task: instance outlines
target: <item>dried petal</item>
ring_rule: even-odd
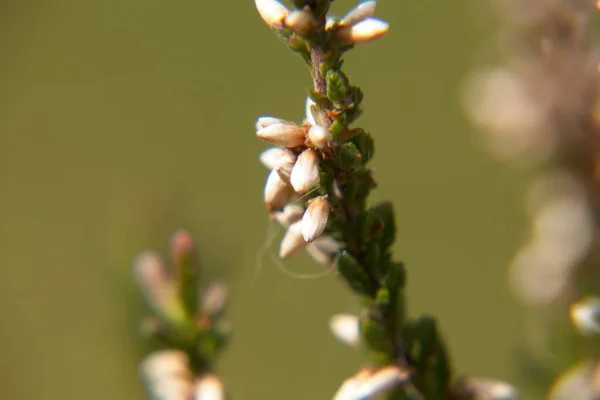
[[[341,28],[338,32],[338,37],[345,41],[353,44],[362,43],[374,40],[384,35],[389,29],[389,25],[387,22],[374,18],[368,18],[354,25]]]
[[[326,196],[321,196],[312,200],[303,216],[302,223],[302,233],[305,241],[309,243],[312,242],[322,234],[326,228],[330,210],[330,206]]]
[[[268,168],[272,170],[278,167],[283,164],[295,163],[296,159],[296,155],[290,150],[278,147],[274,147],[266,150],[261,153],[259,158],[262,164]]]
[[[282,211],[274,214],[275,219],[284,227],[287,228],[292,224],[301,220],[303,215],[305,211],[304,208],[295,204],[287,204]]]
[[[304,143],[308,128],[303,126],[299,126],[294,124],[282,123],[277,124],[272,124],[258,130],[256,133],[259,138],[274,145],[291,148],[297,147],[303,145]]]
[[[285,25],[293,31],[299,35],[304,36],[308,34],[315,29],[316,23],[314,19],[310,13],[303,10],[295,10],[290,13],[285,19]]]
[[[333,263],[336,254],[341,247],[340,243],[331,237],[327,236],[321,236],[308,245],[306,250],[308,254],[312,257],[314,261],[324,264],[329,264]]]
[[[298,221],[289,226],[282,240],[280,247],[279,256],[282,260],[290,257],[306,247],[307,244],[303,237],[302,232],[302,221]]]
[[[279,1],[273,0],[255,0],[255,4],[258,11],[261,17],[268,26],[275,28],[281,26],[284,19],[289,14],[289,10],[283,5]]]
[[[361,3],[345,15],[340,23],[340,26],[346,26],[353,25],[366,19],[374,16],[376,7],[376,1],[366,1]]]
[[[319,125],[314,125],[309,128],[308,134],[309,143],[321,150],[325,150],[328,149],[331,142],[331,134],[329,130]]]
[[[266,207],[268,211],[280,211],[288,202],[290,197],[293,193],[293,188],[282,180],[276,170],[272,170],[267,179],[264,190],[264,196]]]
[[[277,167],[276,170],[280,177],[286,184],[290,185],[290,181],[291,175],[294,165],[294,163],[286,163],[288,164],[283,164]]]
[[[194,400],[225,400],[225,391],[224,386],[220,379],[216,375],[210,374],[206,374],[197,380],[195,384],[194,391]]]
[[[357,316],[349,314],[337,314],[330,317],[329,324],[330,328],[334,336],[341,342],[350,346],[354,346],[358,345],[360,336],[359,327],[359,319]]]
[[[297,193],[304,193],[315,187],[318,183],[319,179],[318,162],[318,155],[313,149],[307,149],[299,155],[293,168],[290,180],[292,186]]]

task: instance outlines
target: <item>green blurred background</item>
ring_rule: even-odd
[[[138,334],[141,300],[134,285],[130,264],[137,251],[148,248],[164,251],[171,232],[187,227],[197,237],[207,277],[223,277],[231,284],[232,296],[229,317],[234,329],[233,340],[218,368],[238,399],[287,399],[330,398],[343,378],[355,372],[363,358],[332,339],[326,323],[332,313],[357,311],[357,302],[333,276],[314,280],[298,280],[285,275],[266,256],[262,270],[255,260],[269,229],[261,193],[266,173],[256,158],[265,145],[254,138],[255,117],[265,114],[300,120],[310,76],[300,58],[290,53],[262,23],[251,0],[214,1],[105,0],[5,0],[0,3],[0,353],[0,399],[144,399],[144,392],[137,375],[137,364],[143,353]],[[506,287],[505,267],[526,228],[520,205],[524,185],[519,175],[492,160],[479,145],[459,106],[459,88],[483,44],[480,17],[470,2],[380,0],[378,15],[392,23],[388,37],[358,48],[347,57],[346,72],[366,92],[365,113],[360,125],[375,134],[377,153],[373,163],[380,186],[372,200],[392,199],[396,207],[399,232],[396,255],[408,263],[410,309],[413,314],[427,312],[439,316],[459,373],[513,379],[513,348],[524,336],[524,314]],[[300,274],[322,271],[304,255],[286,263],[287,268]],[[337,0],[333,11],[339,15],[353,5],[354,1]]]

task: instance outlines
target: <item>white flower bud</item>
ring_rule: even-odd
[[[388,366],[381,369],[362,382],[356,394],[356,399],[367,399],[386,392],[398,386],[407,383],[410,377],[409,373],[401,370],[396,366]]]
[[[255,4],[258,11],[261,17],[267,25],[273,28],[281,27],[283,21],[289,13],[288,9],[278,1],[274,0],[255,0]]]
[[[468,377],[460,380],[457,384],[462,391],[476,399],[503,400],[514,400],[518,398],[518,394],[515,388],[504,382],[496,380],[484,378],[476,378]]]
[[[268,126],[278,124],[296,125],[295,123],[290,121],[284,120],[278,118],[267,116],[263,116],[258,119],[256,123],[256,130],[259,130]]]
[[[193,394],[193,390],[192,383],[188,380],[177,378],[169,378],[167,379],[163,379],[156,382],[152,385],[150,385],[150,389],[153,395],[152,398],[159,400],[190,400]]]
[[[303,10],[295,10],[290,13],[285,19],[285,25],[293,31],[299,35],[304,36],[308,34],[314,30],[316,23],[314,19],[310,13]]]
[[[330,210],[330,206],[326,196],[321,196],[312,200],[303,216],[302,223],[302,233],[305,241],[309,243],[312,242],[320,236],[324,231],[327,225]]]
[[[143,252],[134,259],[134,272],[138,281],[144,288],[147,294],[151,298],[156,298],[159,292],[163,290],[168,283],[168,278],[163,264],[159,256],[151,252]]]
[[[389,29],[389,25],[387,22],[374,18],[368,18],[354,25],[341,28],[338,32],[338,37],[343,40],[350,43],[355,44],[367,42],[374,40],[384,35]]]
[[[308,128],[303,126],[299,126],[295,124],[281,123],[277,124],[272,124],[258,130],[256,133],[259,138],[274,145],[291,148],[297,147],[303,145],[304,143]]]
[[[308,134],[308,139],[311,144],[321,150],[325,150],[328,149],[331,141],[331,134],[329,130],[319,125],[314,125],[309,128]]]
[[[304,208],[295,204],[287,204],[282,211],[274,214],[275,219],[284,227],[287,228],[292,224],[296,222],[301,220],[303,215],[305,211]]]
[[[330,317],[329,324],[330,328],[334,336],[341,342],[350,346],[357,346],[359,342],[359,319],[357,316],[349,314],[337,314]]]
[[[341,247],[340,243],[331,237],[327,236],[321,236],[308,245],[306,249],[307,253],[313,258],[313,260],[319,263],[329,265],[334,261],[335,255]]]
[[[194,391],[194,400],[224,400],[226,396],[224,386],[220,379],[215,375],[211,374],[207,374],[198,379],[195,384]]]
[[[305,108],[306,119],[309,124],[313,126],[318,125],[316,119],[314,111],[313,107],[314,108],[316,108],[316,102],[309,96],[307,96]]]
[[[575,327],[584,335],[588,336],[600,333],[600,297],[588,297],[574,304],[570,308],[570,317]]]
[[[267,179],[264,190],[264,197],[267,211],[277,211],[282,209],[288,202],[290,197],[293,193],[293,188],[282,180],[276,170],[272,170]]]
[[[285,183],[289,185],[290,183],[291,173],[294,166],[294,164],[292,163],[286,163],[288,164],[283,164],[277,167],[276,170],[280,177]]]
[[[340,23],[341,26],[350,26],[362,21],[367,18],[373,17],[375,13],[376,5],[376,1],[372,0],[373,1],[366,1],[361,3],[353,9],[348,12],[342,19]]]
[[[298,221],[289,226],[282,240],[280,247],[279,256],[282,260],[290,257],[306,247],[307,244],[303,237],[302,232],[302,221]]]
[[[278,147],[274,147],[266,150],[261,153],[259,159],[263,165],[272,170],[278,167],[283,164],[291,164],[295,163],[296,159],[296,155],[290,150]]]
[[[145,357],[141,364],[141,371],[144,377],[150,382],[155,382],[165,378],[180,377],[186,379],[191,377],[191,373],[188,364],[188,357],[183,351],[175,350],[162,350],[160,351],[156,351]]]
[[[319,183],[318,157],[317,153],[311,149],[307,149],[300,154],[297,159],[292,171],[290,181],[292,186],[297,193],[304,193],[315,187]]]

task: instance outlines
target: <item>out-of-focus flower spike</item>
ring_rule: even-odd
[[[381,369],[363,381],[356,394],[356,399],[367,399],[386,392],[396,387],[409,382],[410,374],[406,371],[402,371],[396,366],[388,366]]]
[[[297,193],[304,193],[315,187],[319,181],[319,175],[318,164],[319,162],[317,153],[311,149],[307,149],[300,154],[297,159],[292,171],[290,181],[292,186]]]
[[[329,323],[330,328],[334,336],[341,342],[350,346],[354,347],[358,345],[360,336],[359,327],[359,319],[357,316],[350,314],[335,314],[330,318]]]
[[[272,170],[267,179],[264,190],[264,197],[267,210],[271,212],[281,210],[288,202],[293,192],[293,188],[282,180],[276,170]]]
[[[215,315],[220,313],[225,307],[229,294],[227,285],[223,282],[215,281],[210,283],[208,287],[203,291],[201,301],[201,305],[202,311],[206,314],[211,315]]]
[[[329,130],[319,125],[314,125],[309,128],[308,134],[309,145],[310,144],[319,149],[323,151],[329,148],[332,139],[331,134]]]
[[[293,10],[285,19],[285,25],[290,29],[299,35],[304,36],[310,33],[314,30],[316,26],[316,22],[313,17],[309,12],[302,10]]]
[[[327,236],[321,236],[308,245],[306,249],[307,252],[313,259],[315,261],[322,264],[331,265],[335,258],[336,253],[340,250],[341,244],[331,237]]]
[[[303,215],[305,211],[303,207],[295,204],[287,204],[282,211],[274,213],[274,217],[283,227],[288,228],[292,224],[301,220]]]
[[[296,159],[296,155],[290,150],[278,147],[274,147],[266,150],[261,153],[259,159],[263,165],[272,170],[277,168],[281,165],[286,164],[291,164],[295,163]]]
[[[289,15],[290,11],[282,4],[278,1],[274,0],[255,0],[255,4],[258,11],[260,15],[263,20],[269,27],[273,28],[277,28],[283,26],[283,20]]]
[[[352,26],[345,26],[337,31],[338,37],[344,41],[353,44],[365,43],[376,39],[384,35],[389,29],[389,25],[387,22],[374,18],[367,18],[362,21]]]
[[[278,124],[272,124],[258,130],[256,133],[259,138],[274,145],[290,148],[298,147],[304,144],[308,128],[303,126],[299,126],[295,124],[280,123]]]
[[[194,400],[223,400],[226,398],[224,386],[221,380],[216,375],[212,374],[207,374],[196,380],[194,387]]]
[[[263,128],[267,127],[271,125],[279,124],[296,125],[294,122],[281,119],[275,117],[265,116],[259,118],[256,123],[256,130],[259,130]]]
[[[279,257],[282,259],[286,259],[297,253],[301,250],[306,247],[307,243],[304,239],[302,233],[302,221],[298,221],[290,225],[285,234],[283,238],[280,246]]]
[[[570,317],[575,327],[584,335],[592,335],[600,333],[600,297],[588,297],[573,304],[570,308]]]
[[[345,15],[340,22],[340,26],[350,26],[362,21],[366,19],[374,16],[376,7],[376,1],[372,0],[373,1],[366,1],[361,3]]]
[[[309,243],[312,242],[320,236],[325,230],[329,216],[330,210],[330,206],[326,196],[321,196],[312,200],[303,216],[302,223],[302,233],[305,241]]]
[[[276,170],[280,177],[285,183],[289,185],[290,183],[291,173],[293,169],[294,165],[294,163],[285,163],[287,164],[282,164],[276,168]]]

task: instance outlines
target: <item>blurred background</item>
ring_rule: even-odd
[[[166,250],[169,237],[177,228],[188,228],[197,238],[206,277],[223,277],[231,286],[232,296],[228,316],[235,334],[218,368],[237,399],[285,399],[329,398],[344,378],[357,371],[362,356],[337,343],[328,332],[327,321],[332,313],[358,311],[357,302],[332,275],[316,280],[297,280],[285,274],[265,255],[262,269],[256,259],[269,229],[261,194],[267,172],[258,162],[258,153],[267,146],[254,137],[254,120],[261,114],[301,120],[310,76],[301,60],[285,48],[259,18],[252,1],[66,0],[0,1],[0,299],[0,399],[145,399],[136,365],[144,353],[137,326],[144,309],[131,272],[131,260],[142,249]],[[392,23],[388,37],[359,47],[348,55],[345,68],[352,82],[366,93],[361,125],[376,137],[376,156],[373,163],[380,186],[372,201],[390,199],[396,206],[399,235],[395,254],[408,264],[410,312],[437,314],[451,350],[457,373],[513,380],[513,353],[525,332],[523,312],[507,289],[505,268],[527,227],[521,207],[525,179],[489,157],[461,113],[459,94],[465,74],[471,69],[484,42],[480,15],[470,2],[406,1],[380,0],[377,15]],[[321,272],[304,254],[285,263],[295,273]],[[333,12],[342,15],[355,1],[336,0]]]

